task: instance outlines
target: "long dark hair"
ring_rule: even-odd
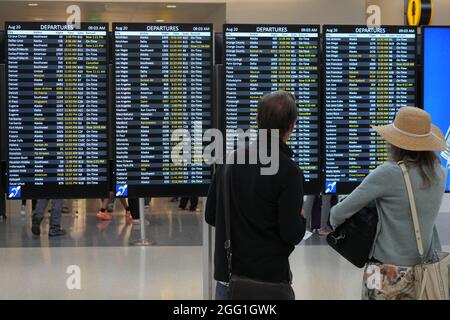
[[[389,152],[390,160],[395,162],[402,161],[408,166],[414,166],[418,168],[421,177],[423,182],[423,188],[427,188],[431,186],[436,178],[437,179],[435,168],[436,162],[440,163],[440,159],[435,152],[429,151],[411,151],[399,148],[393,145],[389,144]]]

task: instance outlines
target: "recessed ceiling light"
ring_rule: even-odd
[[[38,5],[38,3],[28,3],[28,6],[33,7],[39,6]]]
[[[174,5],[167,5],[167,8],[175,8],[178,6]]]
[[[157,23],[161,23],[166,21],[162,19],[161,19],[156,20]]]

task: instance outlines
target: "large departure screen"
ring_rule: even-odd
[[[115,121],[116,137],[115,156],[116,166],[115,171],[116,197],[155,195],[205,195],[211,180],[211,167],[202,161],[201,153],[202,145],[202,133],[212,125],[211,105],[212,53],[212,25],[175,24],[113,24],[115,50],[115,102],[116,108]],[[182,130],[186,133],[184,141],[191,145],[191,159],[185,163],[174,162],[171,153],[181,141],[172,136],[178,130]]]
[[[79,29],[63,23],[30,23],[6,23],[7,38],[8,124],[8,198],[84,198],[105,196],[108,191],[107,105],[107,24],[81,24]]]
[[[230,134],[238,129],[257,129],[256,118],[258,100],[265,94],[279,90],[284,90],[290,92],[296,96],[298,108],[298,122],[290,140],[290,145],[294,152],[293,160],[297,162],[304,172],[305,182],[305,193],[318,193],[321,187],[320,178],[319,145],[319,116],[319,26],[291,25],[224,25],[225,51],[225,106],[224,115],[227,140],[227,150],[234,149],[236,142],[235,135]]]
[[[381,125],[391,122],[400,107],[416,105],[416,29],[408,27],[390,27],[372,28],[352,26],[324,26],[325,74],[325,142],[325,182],[324,189],[326,193],[348,194],[361,182],[368,173],[387,160],[386,143],[371,129],[371,125]]]
[[[424,43],[423,47],[424,63],[424,109],[430,113],[433,122],[444,132],[447,143],[447,150],[439,153],[443,164],[447,171],[446,191],[450,193],[450,80],[450,27],[434,27],[430,28],[423,28],[423,39]]]

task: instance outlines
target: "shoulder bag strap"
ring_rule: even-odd
[[[413,222],[415,231],[415,235],[419,254],[423,261],[424,252],[423,245],[420,228],[418,219],[417,210],[415,202],[414,197],[412,186],[409,174],[406,166],[403,161],[398,162],[398,163],[402,170],[407,189],[411,212]]]
[[[226,235],[226,240],[224,246],[226,252],[228,264],[229,279],[231,279],[232,269],[232,259],[231,236],[231,224],[230,220],[231,212],[231,168],[230,162],[226,161],[224,165],[223,182],[223,195],[224,215]],[[235,152],[232,152],[227,159],[227,160],[233,156]]]

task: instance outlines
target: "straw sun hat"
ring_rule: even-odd
[[[431,123],[431,118],[429,114],[423,110],[415,107],[402,107],[398,112],[393,123],[381,126],[373,126],[373,129],[389,143],[395,146],[406,150],[415,151],[442,151],[446,149],[446,144],[444,136],[440,129]]]

